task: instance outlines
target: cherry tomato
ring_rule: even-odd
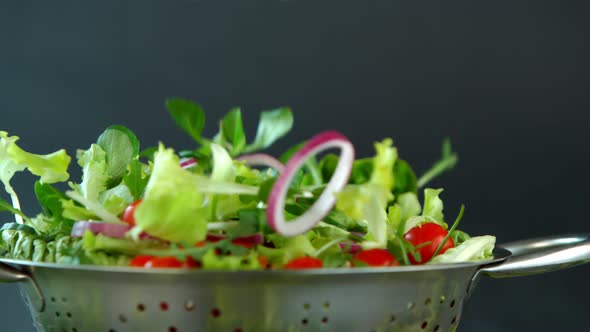
[[[143,266],[146,268],[179,268],[183,267],[184,263],[178,259],[174,257],[156,257],[152,259],[146,262],[147,263]]]
[[[301,258],[296,258],[287,263],[285,266],[286,269],[306,269],[319,268],[323,267],[323,262],[319,259],[311,257],[299,257]]]
[[[267,258],[264,256],[258,256],[258,261],[260,265],[263,269],[265,269],[269,267],[269,263]]]
[[[188,255],[183,265],[183,267],[190,268],[197,268],[201,267],[201,266],[200,262],[196,261],[193,257],[189,256]]]
[[[141,200],[138,200],[128,206],[124,211],[121,217],[122,220],[132,226],[135,226],[135,219],[134,215],[136,207],[141,203]]]
[[[411,228],[404,236],[404,238],[416,247],[422,245],[418,250],[421,259],[419,263],[410,252],[408,255],[412,264],[423,264],[429,261],[433,256],[435,252],[444,240],[448,233],[443,227],[435,223],[427,223]],[[456,246],[450,236],[441,249],[438,254],[442,254],[449,249]]]
[[[184,262],[174,257],[161,257],[142,255],[140,255],[135,257],[130,261],[129,266],[149,268],[196,268],[200,267],[200,263],[189,256],[187,258]]]
[[[144,267],[146,263],[156,257],[153,256],[141,255],[135,257],[130,261],[129,265],[131,266],[138,267]]]
[[[353,260],[363,262],[370,266],[397,266],[400,264],[396,259],[388,250],[375,248],[376,249],[363,250],[359,252],[354,256]]]

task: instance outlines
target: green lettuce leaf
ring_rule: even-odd
[[[387,243],[388,230],[387,205],[393,198],[391,191],[394,185],[393,170],[394,164],[397,157],[397,152],[396,148],[392,146],[392,140],[388,139],[375,144],[376,155],[373,159],[373,170],[368,183],[359,185],[347,185],[342,192],[336,194],[337,199],[336,206],[336,210],[343,212],[352,218],[363,221],[367,224],[368,230],[366,239],[373,243],[369,244],[374,247],[385,247]]]
[[[28,169],[32,174],[40,177],[39,181],[42,183],[53,183],[66,181],[69,177],[67,170],[71,159],[63,149],[47,155],[39,155],[30,153],[23,150],[16,145],[16,141],[20,138],[16,136],[8,136],[8,132],[0,131],[0,180],[3,184],[6,192],[11,196],[12,202],[12,206],[17,210],[21,210],[19,199],[10,182],[15,173]],[[17,222],[22,222],[22,216],[15,213],[15,218]]]
[[[174,242],[195,244],[205,238],[207,229],[207,218],[209,214],[209,206],[203,206],[205,196],[199,190],[197,184],[199,180],[197,175],[181,168],[179,164],[179,159],[172,149],[166,149],[161,145],[155,155],[153,172],[147,185],[142,203],[138,205],[135,214],[137,228],[157,237]]]
[[[83,174],[81,183],[76,187],[82,196],[87,200],[94,202],[98,201],[99,194],[107,189],[107,184],[110,178],[107,172],[106,152],[97,144],[92,144],[88,150],[79,152],[80,159],[79,157],[78,163],[82,169]]]
[[[439,196],[442,193],[443,189],[432,189],[428,188],[424,190],[424,206],[422,215],[431,218],[441,225],[444,221],[443,208],[444,207],[443,202]]]
[[[493,258],[493,250],[495,245],[496,237],[487,235],[485,236],[477,236],[466,240],[457,247],[449,249],[442,254],[433,258],[430,263],[436,264],[445,263],[454,263],[472,261],[478,261]]]
[[[99,201],[104,208],[104,209],[114,215],[120,215],[125,209],[128,205],[134,202],[134,198],[129,189],[124,183],[121,183],[117,186],[107,190],[100,193],[99,197]]]

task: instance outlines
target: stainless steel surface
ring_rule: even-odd
[[[299,271],[263,271],[233,272],[186,270],[149,270],[120,267],[69,266],[0,259],[0,266],[10,264],[20,268],[3,268],[0,277],[5,281],[35,280],[47,299],[46,311],[31,303],[38,296],[33,289],[23,284],[22,291],[38,331],[161,331],[165,332],[198,331],[260,332],[271,331],[454,331],[458,326],[463,306],[473,279],[479,275],[508,276],[534,272],[542,272],[585,262],[590,259],[587,236],[563,237],[542,240],[545,245],[539,245],[539,240],[509,244],[510,248],[524,254],[508,258],[511,253],[499,247],[495,252],[495,259],[487,262],[387,268],[330,269]]]
[[[574,235],[525,240],[506,244],[502,246],[510,251],[514,254],[503,263],[493,266],[485,267],[478,272],[494,278],[523,276],[554,271],[590,262],[590,243],[588,235],[583,235]]]

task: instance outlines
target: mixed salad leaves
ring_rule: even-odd
[[[167,109],[177,125],[195,140],[195,147],[179,152],[163,144],[141,150],[139,141],[132,131],[122,126],[110,126],[87,148],[76,152],[77,163],[82,170],[81,180],[68,182],[65,192],[54,185],[68,181],[71,158],[64,149],[45,155],[29,153],[18,146],[18,138],[0,130],[0,175],[8,200],[0,199],[0,210],[14,215],[15,222],[5,223],[0,230],[0,256],[42,262],[159,268],[193,268],[230,270],[263,269],[341,268],[451,263],[490,259],[495,243],[494,236],[471,237],[457,228],[463,216],[463,206],[454,220],[443,212],[442,189],[426,188],[430,180],[455,166],[458,160],[449,141],[444,141],[442,158],[418,179],[409,164],[398,156],[398,151],[389,138],[376,142],[374,156],[355,159],[354,145],[343,135],[334,131],[326,131],[292,147],[278,158],[260,152],[288,133],[293,125],[293,113],[285,107],[262,112],[255,138],[249,143],[244,132],[241,109],[231,109],[220,121],[218,133],[212,138],[203,137],[206,114],[199,105],[189,100],[174,98],[166,102]],[[30,217],[22,212],[20,201],[10,182],[14,175],[26,170],[39,178],[33,189],[43,212]]]

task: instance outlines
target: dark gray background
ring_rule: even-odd
[[[242,105],[250,134],[254,129],[259,110],[285,104],[295,109],[296,129],[272,151],[276,152],[323,129],[336,128],[352,138],[362,155],[370,153],[372,141],[389,136],[394,137],[402,155],[420,172],[438,157],[441,138],[450,135],[461,157],[459,168],[434,184],[445,187],[447,213],[454,216],[461,202],[468,206],[462,227],[472,234],[495,234],[500,242],[535,236],[588,230],[587,210],[590,181],[588,162],[590,87],[589,3],[585,1],[453,1],[432,2],[392,0],[366,1],[273,0],[127,1],[18,1],[0,3],[0,128],[22,137],[22,146],[36,152],[48,152],[64,146],[73,154],[75,148],[84,148],[110,123],[124,124],[135,130],[146,146],[161,140],[172,146],[189,147],[190,141],[173,126],[162,106],[165,97],[182,96],[196,99],[208,110],[209,119],[216,119],[231,106]],[[484,280],[467,308],[461,331],[526,331],[586,330],[589,266],[554,274],[510,280]],[[31,331],[30,322],[13,285],[0,286],[2,331]],[[23,196],[25,210],[35,213],[30,178],[22,175],[15,182]],[[208,131],[214,132],[214,121],[210,121]]]

